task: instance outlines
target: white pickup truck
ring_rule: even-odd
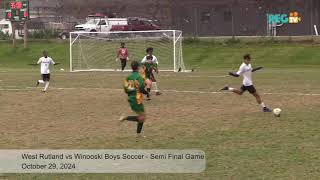
[[[112,18],[102,17],[92,16],[88,16],[86,24],[82,24],[75,26],[75,31],[95,32],[99,32],[120,31],[140,31],[157,30],[161,30],[160,26],[157,25],[151,21],[145,18],[132,17],[124,18]],[[59,34],[61,39],[67,39],[69,36],[69,32],[65,31]]]
[[[128,21],[127,18],[92,18],[94,19],[90,19],[84,24],[82,24],[75,26],[75,30],[77,31],[96,32],[106,32],[110,31],[113,25],[128,25]]]
[[[4,34],[8,34],[10,37],[12,34],[12,26],[11,22],[4,19],[3,19],[1,20],[0,21],[0,32],[1,30]],[[19,30],[17,30],[16,29],[15,34],[16,39],[22,39],[22,38],[19,34]]]

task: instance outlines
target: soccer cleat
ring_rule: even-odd
[[[149,96],[146,100],[146,101],[150,101],[151,99]]]
[[[40,84],[39,81],[37,81],[36,86],[38,86]]]
[[[230,89],[228,88],[230,87],[226,86],[219,91],[228,90]]]
[[[126,116],[120,116],[119,120],[120,122],[124,122],[126,120]]]
[[[267,107],[264,107],[263,110],[263,112],[272,112],[272,110]]]
[[[161,92],[156,92],[157,97],[158,96],[162,94]]]

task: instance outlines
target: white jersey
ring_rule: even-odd
[[[153,59],[152,58],[152,63],[154,63],[158,64],[158,60],[157,60],[156,56],[152,55]],[[147,60],[147,56],[149,55],[146,56],[142,59],[141,63],[145,63]]]
[[[252,76],[252,69],[253,71],[251,64],[248,64],[248,65],[244,63],[240,66],[238,73],[237,71],[238,76],[239,75],[243,75],[243,85],[245,86],[249,86],[253,85]]]
[[[38,60],[37,64],[41,64],[41,74],[50,74],[50,68],[49,70],[50,64],[55,64],[55,63],[50,57],[44,58],[46,57],[42,57]]]

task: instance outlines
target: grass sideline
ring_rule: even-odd
[[[147,140],[137,144],[132,139],[135,127],[133,123],[126,123],[120,126],[114,121],[124,112],[130,114],[125,95],[120,91],[113,91],[109,89],[121,89],[121,83],[127,73],[90,72],[70,73],[53,70],[51,88],[45,96],[38,88],[29,89],[39,77],[39,69],[25,65],[37,60],[44,48],[48,49],[52,57],[68,68],[68,42],[58,41],[41,42],[31,42],[28,50],[18,49],[12,50],[9,43],[0,42],[0,80],[0,87],[4,89],[16,88],[21,91],[0,91],[0,147],[4,149],[24,148],[28,149],[47,148],[87,149],[148,148],[173,149],[196,148],[204,150],[207,156],[207,170],[200,174],[32,174],[8,175],[8,179],[167,179],[284,179],[318,179],[320,175],[320,154],[318,150],[320,146],[319,124],[320,114],[320,96],[296,96],[297,93],[313,93],[320,94],[319,45],[312,43],[300,43],[276,42],[258,43],[230,42],[221,44],[214,42],[185,42],[184,47],[184,57],[187,68],[196,67],[196,73],[161,73],[159,81],[161,89],[183,91],[216,91],[227,83],[236,87],[240,86],[242,79],[229,77],[223,78],[213,78],[224,74],[229,70],[235,70],[239,67],[243,53],[252,53],[254,65],[265,66],[264,70],[258,72],[253,76],[259,93],[276,93],[262,96],[269,106],[283,108],[282,118],[275,118],[270,114],[263,114],[253,98],[247,93],[241,97],[231,94],[211,94],[166,92],[160,97],[153,97],[152,101],[146,105],[149,117],[146,124]],[[52,107],[49,112],[42,102],[50,102]],[[38,112],[47,112],[46,116],[40,116]]]

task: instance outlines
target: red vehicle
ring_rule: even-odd
[[[160,26],[157,25],[151,21],[145,18],[129,17],[128,20],[128,25],[113,25],[110,31],[140,31],[157,30],[161,30]]]

